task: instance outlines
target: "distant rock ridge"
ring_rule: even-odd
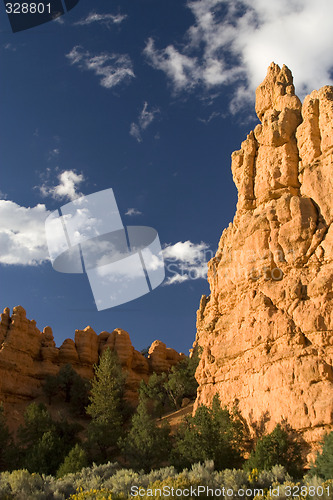
[[[50,374],[55,375],[63,365],[70,364],[83,377],[90,379],[94,376],[94,364],[98,362],[100,354],[108,348],[116,352],[126,378],[125,389],[125,396],[130,402],[135,403],[138,397],[137,389],[142,379],[147,381],[152,373],[167,371],[186,356],[168,347],[163,342],[156,340],[150,347],[147,359],[133,347],[128,333],[120,328],[115,329],[111,333],[104,331],[98,335],[89,325],[83,330],[75,330],[75,339],[66,339],[60,347],[56,347],[51,327],[47,326],[41,333],[34,320],[27,319],[26,312],[22,306],[16,306],[11,316],[9,308],[5,308],[1,315],[0,328],[0,401],[4,402],[7,414],[20,403],[27,403],[43,395],[42,387],[46,376]]]
[[[222,403],[231,404],[237,401],[241,412],[252,429],[264,423],[268,431],[283,419],[302,433],[307,441],[314,443],[327,431],[333,429],[333,318],[332,309],[333,260],[333,87],[326,86],[309,94],[302,103],[295,94],[291,70],[272,63],[262,84],[257,88],[255,109],[260,122],[241,145],[241,149],[232,154],[232,175],[238,191],[237,210],[233,221],[223,232],[216,255],[209,263],[208,279],[211,292],[209,297],[203,296],[197,316],[197,332],[195,346],[202,346],[203,352],[196,374],[199,385],[197,403],[211,403],[214,393],[219,393]]]

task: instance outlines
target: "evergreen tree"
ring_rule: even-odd
[[[48,404],[51,405],[53,396],[56,396],[59,391],[59,382],[57,377],[52,375],[47,375],[43,386],[43,390],[48,400]]]
[[[139,398],[143,400],[143,399],[147,399],[151,403],[153,415],[161,417],[167,406],[169,399],[167,391],[165,387],[167,380],[167,374],[164,372],[160,374],[154,372],[149,378],[148,382],[146,383],[142,380],[139,387]]]
[[[77,374],[72,367],[71,364],[67,364],[61,368],[57,376],[58,384],[59,388],[64,392],[65,396],[65,402],[70,402],[71,398],[72,388],[74,382],[78,375]]]
[[[55,432],[53,428],[51,430],[44,432],[40,439],[33,445],[27,448],[25,452],[24,463],[23,461],[24,467],[32,473],[47,474],[55,474],[59,466],[63,459],[64,453],[64,443]]]
[[[69,423],[63,419],[59,421],[53,421],[45,406],[46,405],[33,403],[27,407],[24,416],[24,420],[25,424],[19,428],[18,434],[20,445],[20,451],[21,463],[17,466],[26,468],[31,472],[35,472],[47,474],[55,474],[60,465],[69,451],[77,441],[77,434],[83,428],[76,423]]]
[[[4,411],[3,403],[1,401],[0,406],[0,471],[8,470],[11,466],[11,456],[10,452],[12,448],[13,444],[11,435],[7,426]]]
[[[107,458],[109,453],[115,452],[117,443],[122,431],[121,398],[124,383],[124,379],[121,368],[116,354],[107,348],[103,353],[100,359],[99,366],[95,365],[95,376],[91,383],[90,403],[86,410],[92,419],[88,429],[90,443],[94,443],[98,446],[103,459]]]
[[[44,404],[40,403],[41,404],[31,403],[26,409],[24,415],[24,426],[20,426],[18,431],[18,435],[20,442],[24,447],[28,447],[32,445],[42,438],[43,434],[54,428],[54,424],[50,415],[47,409]]]
[[[80,472],[83,468],[88,466],[88,462],[87,455],[83,448],[80,445],[76,444],[74,448],[72,448],[67,456],[66,456],[64,461],[59,468],[57,473],[57,477],[60,478],[66,475],[66,474]]]
[[[297,478],[302,473],[304,466],[304,460],[302,456],[300,439],[294,435],[290,428],[283,428],[281,424],[277,424],[273,431],[258,440],[255,450],[251,454],[244,467],[248,470],[256,469],[261,470],[269,470],[275,465],[280,465],[284,466],[288,473]]]
[[[311,472],[316,474],[321,477],[327,480],[333,478],[333,430],[323,438],[322,444],[322,448],[321,452],[318,452],[316,458],[314,466],[312,466]]]
[[[195,378],[195,374],[199,361],[199,357],[196,352],[191,358],[187,357],[172,367],[167,380],[164,386],[168,394],[171,401],[176,408],[179,408],[184,397],[191,399],[195,398],[197,390],[198,384]]]
[[[211,408],[201,405],[198,408],[194,416],[187,417],[184,424],[180,428],[176,436],[176,444],[173,453],[173,461],[178,468],[189,467],[196,462],[203,462],[207,460],[213,460],[217,470],[228,468],[238,467],[242,462],[242,456],[241,452],[244,447],[244,440],[245,432],[244,425],[237,412],[230,413],[228,409],[221,407],[218,396],[216,394]]]
[[[76,373],[73,382],[70,389],[70,405],[73,415],[78,416],[86,416],[86,408],[89,403],[89,393],[91,385],[90,386],[90,381],[81,377]]]
[[[72,413],[76,416],[85,416],[85,409],[89,402],[88,395],[90,388],[90,382],[86,379],[82,378],[72,367],[69,363],[61,368],[57,375],[47,375],[43,388],[44,392],[48,399],[50,405],[52,401],[52,398],[60,392],[64,395],[65,402],[70,404]]]
[[[151,401],[154,415],[161,417],[164,412],[169,408],[179,408],[184,397],[191,399],[195,399],[198,384],[195,378],[195,373],[199,360],[199,356],[196,352],[191,358],[187,357],[172,367],[169,373],[164,372],[160,374],[153,373],[146,384],[143,380],[140,385],[139,392],[140,397],[146,397]]]
[[[168,424],[158,427],[155,421],[148,412],[146,401],[141,398],[136,412],[132,419],[132,424],[129,432],[125,439],[120,441],[120,446],[130,466],[136,469],[143,469],[147,472],[154,468],[158,467],[168,461],[170,449],[170,430]]]

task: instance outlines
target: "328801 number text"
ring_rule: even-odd
[[[42,14],[46,13],[51,14],[51,3],[46,4],[42,3],[29,3],[23,2],[25,3],[6,3],[6,14]]]

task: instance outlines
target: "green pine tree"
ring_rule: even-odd
[[[321,452],[318,452],[316,458],[314,466],[312,466],[311,472],[325,479],[333,479],[333,430],[323,438],[322,444],[322,448]]]
[[[117,450],[117,443],[122,431],[121,396],[123,390],[124,380],[119,362],[116,354],[107,348],[103,353],[100,359],[99,366],[95,365],[95,376],[91,383],[90,403],[86,410],[92,419],[88,429],[89,439],[92,446],[96,444],[100,451],[101,457],[104,460],[111,454]]]
[[[64,461],[59,468],[57,473],[57,477],[60,478],[66,475],[66,474],[80,472],[83,468],[88,466],[88,460],[87,455],[83,448],[80,445],[76,444],[74,448],[72,448],[67,456],[66,456]]]
[[[8,470],[11,466],[11,450],[13,445],[12,438],[7,425],[5,417],[3,404],[1,401],[0,406],[0,471]]]
[[[211,408],[201,405],[197,408],[195,415],[187,417],[184,423],[180,428],[176,436],[176,442],[172,460],[174,464],[180,468],[189,467],[193,464],[199,462],[203,462],[207,460],[213,460],[217,470],[228,468],[238,467],[242,462],[242,451],[244,448],[244,437],[246,433],[244,425],[237,412],[229,412],[227,408],[222,408],[218,397],[216,394]]]
[[[54,421],[45,406],[46,405],[33,403],[27,407],[24,416],[24,425],[20,427],[18,433],[20,449],[20,462],[17,466],[25,468],[32,472],[48,474],[55,474],[65,457],[78,440],[77,436],[82,427],[74,423],[69,423],[65,420]]]
[[[142,380],[139,387],[139,399],[147,399],[149,402],[149,406],[152,410],[153,415],[161,418],[162,414],[166,410],[168,403],[169,399],[167,391],[165,387],[167,380],[167,374],[164,372],[160,374],[154,372],[149,378],[148,382],[146,383]]]
[[[184,397],[194,399],[196,396],[198,384],[195,378],[195,373],[199,362],[199,358],[198,354],[193,354],[192,358],[187,357],[172,367],[167,380],[164,386],[174,407],[179,408]]]
[[[147,472],[152,469],[160,466],[168,461],[171,443],[170,440],[170,429],[167,423],[159,427],[147,409],[147,402],[141,398],[135,414],[132,418],[132,425],[125,439],[120,441],[120,446],[130,466],[136,469],[143,469]]]
[[[301,443],[300,438],[295,435],[290,428],[283,428],[281,424],[277,424],[273,431],[259,439],[254,450],[245,465],[246,470],[258,469],[259,471],[264,470],[270,470],[273,466],[278,465],[284,466],[288,473],[295,477],[299,477],[302,473],[305,464],[302,456]]]
[[[44,433],[54,429],[54,424],[50,415],[45,405],[41,403],[40,404],[32,403],[26,409],[24,415],[24,426],[20,426],[18,431],[18,435],[21,445],[26,448],[36,443],[40,439],[41,439]]]

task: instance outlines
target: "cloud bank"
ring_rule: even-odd
[[[151,37],[147,42],[144,51],[148,61],[153,67],[164,72],[175,91],[189,91],[201,86],[209,90],[233,84],[236,89],[230,106],[231,112],[237,112],[242,103],[253,99],[253,91],[263,79],[271,61],[289,66],[295,77],[296,90],[301,97],[313,89],[333,83],[331,46],[333,46],[333,32],[332,28],[333,4],[330,0],[281,0],[277,1],[257,0],[195,0],[186,3],[195,20],[182,39],[163,48],[157,48],[155,41]]]
[[[0,200],[0,245],[1,249],[0,258],[0,264],[11,265],[38,265],[49,260],[44,226],[45,220],[50,213],[46,208],[44,204],[39,204],[34,207],[27,207],[21,206],[10,200]]]

